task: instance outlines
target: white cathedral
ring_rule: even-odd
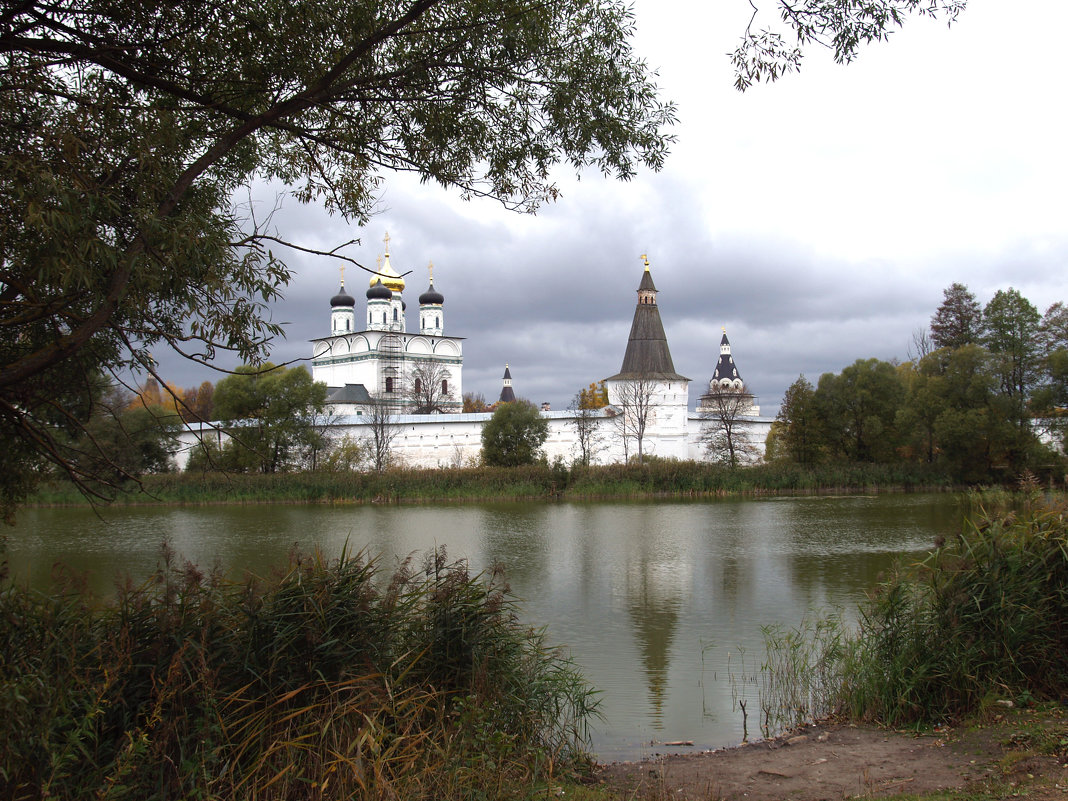
[[[390,449],[395,462],[411,467],[467,466],[478,463],[481,449],[481,429],[492,413],[462,413],[463,338],[445,335],[444,296],[435,289],[431,264],[428,290],[419,296],[419,331],[406,330],[405,279],[392,266],[387,233],[384,253],[368,285],[363,329],[357,330],[356,299],[346,292],[342,276],[340,291],[330,299],[330,335],[312,340],[312,378],[327,384],[330,437],[339,441],[344,437],[367,440],[372,432],[369,410],[374,402],[386,406],[398,431]],[[706,448],[710,423],[706,402],[713,392],[745,390],[724,329],[720,340],[715,367],[695,411],[689,411],[689,379],[675,371],[648,262],[643,255],[644,269],[637,291],[638,298],[620,370],[606,379],[609,405],[594,412],[596,450],[592,463],[623,462],[637,453],[634,436],[642,418],[642,454],[664,458],[702,460],[710,458]],[[578,456],[578,437],[575,411],[542,409],[550,426],[543,452],[550,461],[560,458],[569,463]],[[742,392],[746,402],[740,413],[746,417],[750,452],[761,455],[773,418],[762,417],[750,394]],[[510,367],[506,365],[500,401],[514,400]],[[413,414],[419,396],[435,398],[433,413]],[[196,436],[191,434],[175,457],[179,467],[183,467]],[[219,429],[220,442],[227,435]]]
[[[356,299],[346,292],[342,276],[340,291],[331,299],[331,335],[313,340],[312,376],[330,387],[328,403],[336,414],[360,415],[372,399],[386,403],[391,410],[399,413],[411,410],[420,396],[435,398],[438,413],[459,412],[462,408],[462,339],[444,335],[444,296],[434,288],[432,263],[428,290],[419,296],[419,332],[408,332],[406,323],[405,280],[392,266],[387,232],[384,254],[366,292],[366,312],[364,329],[356,330]],[[422,386],[430,379],[437,385],[432,389]]]

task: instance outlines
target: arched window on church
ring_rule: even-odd
[[[422,389],[422,384],[420,378],[415,378],[414,389],[416,394],[421,393]]]
[[[440,321],[440,317],[435,317],[435,327],[439,329],[441,325]]]
[[[387,394],[393,392],[393,382],[394,380],[391,376],[386,378],[385,390]]]
[[[393,321],[396,322],[398,321],[398,311],[395,307],[393,310]]]
[[[441,390],[443,395],[448,393],[448,381],[443,379],[441,383]]]

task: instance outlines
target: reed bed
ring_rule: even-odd
[[[381,576],[375,563],[345,556],[333,564],[295,554],[274,578],[233,583],[166,556],[153,580],[141,586],[123,586],[106,605],[89,597],[74,578],[63,576],[52,593],[40,594],[7,584],[0,599],[0,798],[464,799],[525,797],[531,788],[586,760],[586,721],[595,711],[595,696],[570,662],[517,619],[515,604],[499,572],[474,577],[439,550],[418,567],[409,561],[391,576]]]
[[[1068,690],[1068,520],[1064,506],[1029,498],[1016,510],[979,510],[967,517],[962,531],[912,568],[900,571],[879,587],[861,613],[857,643],[849,653],[843,695],[846,710],[853,716],[875,718],[893,723],[954,717],[976,710],[992,697],[1013,699],[1058,698]]]
[[[1063,699],[1068,693],[1068,512],[1062,499],[1047,499],[1032,488],[1022,493],[973,493],[964,504],[968,510],[960,533],[937,547],[918,563],[900,566],[861,604],[855,627],[846,626],[836,614],[789,630],[765,630],[768,658],[762,669],[761,704],[765,719],[788,726],[831,714],[894,725],[938,723],[980,712],[995,699],[1025,703],[1040,699]]]
[[[560,462],[508,468],[486,467],[392,470],[380,473],[310,471],[284,474],[173,473],[147,476],[116,494],[116,503],[395,503],[497,500],[626,498],[635,497],[684,497],[797,492],[947,489],[953,485],[946,475],[926,464],[833,464],[814,466],[787,464],[756,465],[735,469],[709,463],[651,459],[643,464],[568,467]],[[36,504],[82,504],[87,501],[70,485],[56,484],[42,486],[33,499]]]

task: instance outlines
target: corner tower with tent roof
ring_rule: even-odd
[[[507,403],[514,402],[516,398],[512,384],[512,378],[509,365],[506,362],[506,365],[502,381],[502,389],[497,403]]]
[[[405,279],[391,264],[390,239],[386,233],[384,256],[378,258],[366,295],[366,325],[363,331],[355,331],[355,299],[345,291],[343,272],[340,291],[331,300],[331,335],[313,340],[312,372],[314,380],[326,383],[329,389],[328,404],[334,415],[363,414],[372,400],[386,403],[396,413],[407,413],[415,402],[409,388],[414,385],[412,374],[418,367],[430,367],[449,395],[438,405],[450,412],[462,410],[462,338],[444,335],[444,296],[434,288],[432,264],[428,290],[420,295],[419,333],[409,333],[406,326]]]
[[[624,439],[640,425],[645,438],[642,448],[644,454],[672,458],[687,458],[687,428],[688,386],[690,379],[676,372],[657,303],[658,291],[653,281],[647,257],[643,253],[644,271],[637,290],[638,299],[621,368],[618,373],[606,379],[609,402],[622,416],[620,430]]]
[[[733,357],[730,343],[727,336],[725,327],[723,327],[719,350],[719,357],[708,387],[708,394],[730,391],[749,394],[753,398],[739,372]],[[755,402],[751,402],[748,408],[741,413],[748,416],[758,416],[760,411]],[[699,409],[706,404],[707,395],[697,402]]]

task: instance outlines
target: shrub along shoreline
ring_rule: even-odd
[[[854,625],[844,623],[840,612],[807,621],[795,629],[769,628],[764,630],[768,656],[762,683],[761,705],[774,725],[787,728],[831,716],[895,727],[953,722],[982,713],[996,699],[1008,699],[1021,706],[1068,697],[1068,507],[1062,494],[1044,494],[1032,485],[1017,493],[996,490],[967,494],[961,532],[942,541],[919,562],[898,565],[883,582],[870,590]]]
[[[385,472],[306,472],[267,474],[177,473],[145,475],[139,484],[132,482],[119,489],[101,487],[101,493],[120,504],[305,503],[405,503],[522,500],[587,500],[647,497],[710,497],[726,495],[812,493],[832,491],[952,491],[960,488],[948,474],[933,466],[920,464],[826,464],[822,465],[768,464],[733,469],[711,463],[652,460],[644,464],[568,467],[561,463],[511,467],[488,467],[390,470]],[[89,502],[72,485],[55,483],[41,486],[29,505],[83,505]]]
[[[517,619],[514,601],[499,573],[471,577],[464,562],[449,563],[442,550],[428,554],[422,566],[405,563],[391,578],[357,556],[328,564],[317,558],[294,557],[273,580],[235,582],[168,560],[144,586],[124,588],[104,606],[73,583],[61,584],[45,595],[0,579],[0,741],[0,785],[11,798],[401,799],[468,799],[504,797],[503,789],[550,783],[561,771],[586,763],[587,720],[597,706],[593,691],[570,662]]]

